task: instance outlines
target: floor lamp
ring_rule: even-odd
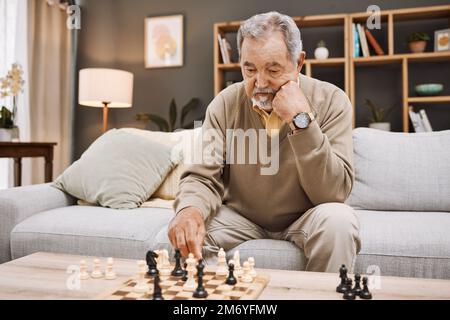
[[[84,106],[97,107],[103,108],[103,133],[107,131],[108,125],[108,112],[109,108],[128,108],[132,106],[133,84],[133,74],[129,72],[115,69],[96,68],[80,69],[79,78],[79,104]]]

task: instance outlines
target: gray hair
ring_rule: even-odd
[[[289,16],[280,13],[272,10],[271,12],[255,15],[243,22],[240,27],[237,34],[237,43],[239,55],[239,59],[241,59],[241,51],[243,40],[246,38],[261,38],[265,36],[270,32],[279,31],[283,34],[284,40],[292,61],[296,64],[302,50],[302,43],[300,31],[293,19]]]

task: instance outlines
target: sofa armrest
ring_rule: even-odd
[[[15,188],[6,189],[0,191],[0,264],[11,260],[10,241],[10,234],[12,230],[18,223],[35,214],[40,212],[52,209],[71,205],[75,203],[75,199],[64,192],[52,186],[48,183]]]

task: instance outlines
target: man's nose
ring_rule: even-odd
[[[268,81],[264,74],[260,73],[258,73],[256,78],[256,82],[255,84],[257,88],[267,88],[269,83],[268,82]]]

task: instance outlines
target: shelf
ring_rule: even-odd
[[[316,65],[333,66],[337,66],[344,65],[346,60],[346,59],[342,57],[343,58],[330,58],[322,60],[312,59],[305,59],[305,63],[308,63],[312,65]]]
[[[426,96],[422,97],[408,97],[407,101],[409,102],[407,103],[443,103],[450,102],[450,96]]]
[[[394,63],[401,63],[404,58],[412,62],[430,62],[435,61],[450,60],[450,51],[444,52],[435,52],[413,53],[397,54],[391,55],[375,56],[365,57],[351,58],[356,66],[361,65],[374,65]]]
[[[221,70],[236,70],[240,69],[240,64],[238,63],[232,63],[228,64],[218,64],[218,69]]]

